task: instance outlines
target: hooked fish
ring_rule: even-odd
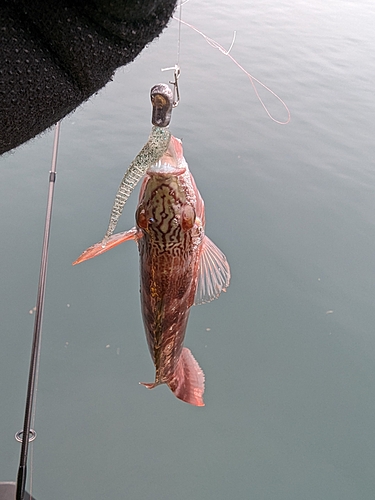
[[[139,194],[139,202],[136,212],[136,226],[127,231],[110,236],[105,243],[100,242],[87,249],[73,264],[77,264],[101,254],[126,241],[133,240],[137,241],[140,258],[140,287],[142,315],[149,349],[156,370],[154,383],[141,383],[149,389],[166,383],[176,397],[195,406],[204,406],[203,398],[205,377],[202,370],[189,349],[183,345],[190,309],[194,305],[208,302],[216,298],[229,286],[230,270],[226,257],[205,234],[205,220],[204,203],[184,158],[181,141],[171,135],[168,147],[161,159],[147,169]]]

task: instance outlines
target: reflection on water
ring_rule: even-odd
[[[33,463],[33,490],[36,498],[102,499],[106,497],[204,499],[250,498],[283,499],[372,499],[374,488],[373,468],[375,448],[373,427],[375,366],[374,309],[375,184],[372,121],[374,106],[372,83],[375,9],[371,1],[297,3],[288,0],[247,5],[243,3],[186,3],[182,16],[227,48],[236,29],[237,39],[231,53],[244,67],[280,95],[292,112],[291,124],[282,127],[269,120],[254,95],[248,80],[230,61],[186,27],[181,30],[181,104],[173,111],[171,133],[183,139],[185,156],[206,204],[207,233],[228,257],[232,272],[231,286],[219,301],[192,309],[185,343],[205,368],[207,386],[204,410],[178,402],[165,386],[148,392],[137,383],[153,377],[153,366],[147,350],[139,308],[138,259],[136,245],[126,244],[74,269],[70,264],[91,242],[100,240],[106,228],[113,198],[125,169],[145,142],[150,130],[149,89],[166,76],[159,69],[175,65],[177,32],[175,23],[131,65],[118,71],[112,83],[62,123],[47,286]],[[1,159],[1,292],[2,348],[0,352],[1,429],[0,480],[15,480],[19,450],[13,434],[21,428],[34,314],[29,314],[35,305],[52,140],[50,132]],[[117,229],[124,230],[133,225],[137,193],[131,195]],[[282,119],[283,110],[276,100],[259,90],[271,112]]]

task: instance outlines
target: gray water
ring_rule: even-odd
[[[75,268],[70,265],[81,251],[104,236],[113,199],[124,171],[146,141],[150,130],[149,89],[173,76],[159,71],[176,63],[178,27],[176,21],[130,65],[118,71],[112,83],[62,122],[53,218],[35,428],[37,433],[29,475],[37,500],[128,498],[134,500],[156,499],[373,500],[375,488],[375,170],[374,155],[375,3],[371,0],[292,0],[252,2],[190,1],[183,8],[183,18],[228,48],[235,29],[238,33],[231,54],[250,72],[282,97],[291,111],[292,121],[284,127],[270,120],[257,100],[248,79],[231,61],[187,27],[181,28],[181,103],[173,112],[172,134],[183,139],[185,156],[206,203],[207,234],[226,254],[232,269],[231,287],[215,302],[192,309],[185,344],[192,350],[206,374],[205,408],[194,408],[177,400],[165,385],[149,392],[137,382],[153,380],[154,371],[145,340],[139,307],[138,258],[136,246],[132,241]],[[0,395],[0,480],[15,480],[20,447],[13,437],[22,425],[46,201],[53,137],[50,131],[0,160],[1,306]],[[117,229],[124,230],[133,226],[137,195],[132,194]],[[281,121],[287,117],[284,109],[271,95],[259,89],[271,113]]]

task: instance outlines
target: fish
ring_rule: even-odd
[[[204,203],[183,154],[183,148],[180,140],[171,135],[167,150],[160,159],[147,170],[140,189],[139,200],[135,215],[136,226],[127,231],[111,235],[106,242],[97,243],[83,252],[73,265],[95,257],[126,241],[133,240],[137,242],[140,261],[140,289],[142,314],[148,347],[155,367],[155,378],[153,382],[141,384],[150,389],[165,383],[178,399],[195,406],[204,406],[205,375],[189,349],[183,345],[190,311],[193,305],[206,303],[216,298],[230,285],[230,267],[224,254],[205,234],[205,214]]]

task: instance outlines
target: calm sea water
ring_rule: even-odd
[[[118,71],[113,82],[62,123],[52,229],[37,406],[32,466],[33,493],[39,500],[125,498],[136,500],[155,499],[373,500],[375,488],[375,278],[374,47],[375,3],[371,0],[342,1],[272,0],[254,2],[192,1],[183,6],[183,18],[228,48],[235,29],[238,33],[231,54],[250,72],[283,98],[293,115],[289,125],[281,126],[269,120],[255,96],[249,81],[231,61],[187,27],[181,28],[181,103],[174,111],[171,133],[183,139],[185,155],[206,203],[207,233],[226,254],[233,270],[231,286],[216,302],[192,309],[186,340],[206,374],[206,408],[195,408],[176,400],[165,385],[149,392],[137,383],[154,379],[154,371],[145,340],[139,307],[138,260],[136,245],[130,242],[74,269],[70,263],[89,245],[103,238],[116,189],[126,168],[147,139],[150,129],[150,87],[173,76],[159,71],[176,63],[177,29],[176,22],[132,64]],[[15,480],[20,450],[13,434],[21,429],[35,305],[53,135],[51,131],[0,159],[1,288],[0,413],[0,480]],[[285,120],[285,110],[271,95],[260,89],[261,96],[276,119]],[[133,225],[136,194],[127,203],[118,228],[123,231]]]

